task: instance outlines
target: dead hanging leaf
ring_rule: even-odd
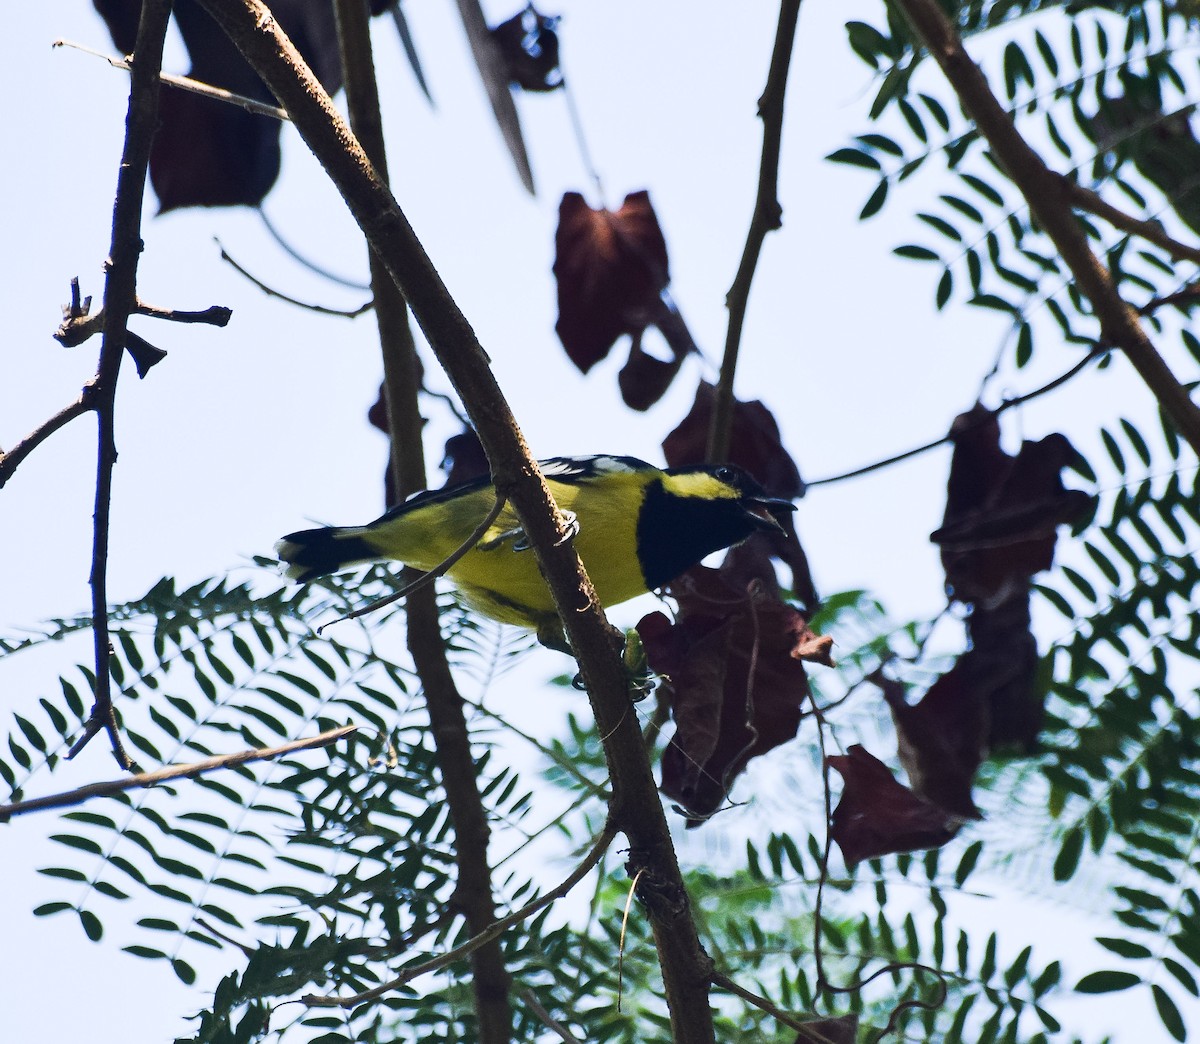
[[[735,401],[728,461],[744,468],[756,478],[770,495],[792,499],[803,496],[804,484],[794,460],[783,446],[779,426],[770,410],[760,401]],[[716,391],[713,384],[701,381],[689,413],[663,441],[663,452],[668,465],[674,467],[704,463]],[[784,533],[757,535],[746,544],[768,549],[770,555],[784,562],[792,573],[791,593],[812,613],[819,603],[808,560],[795,529],[794,518],[779,519]]]
[[[972,410],[956,419],[951,431],[955,444],[943,524],[930,538],[939,545],[949,593],[954,600],[977,604],[996,604],[1008,597],[1028,590],[1032,577],[1052,565],[1058,526],[1081,520],[1094,500],[1082,491],[1064,488],[1060,472],[1077,454],[1064,435],[1054,433],[1037,442],[1025,442],[1015,459],[999,448],[999,426],[978,403]]]
[[[848,866],[886,854],[935,848],[944,845],[957,834],[961,822],[957,817],[923,799],[898,782],[887,767],[859,744],[850,747],[845,755],[832,755],[827,758],[828,765],[842,775],[844,782],[841,796],[832,818],[831,836],[838,845]]]
[[[981,692],[987,708],[986,746],[988,753],[1013,750],[1023,754],[1033,754],[1044,719],[1045,691],[1038,686],[1039,658],[1036,641],[1031,629],[1029,594],[1025,593],[995,606],[975,606],[967,622],[972,647],[964,656],[968,663],[972,684]]]
[[[664,366],[653,366],[638,340],[648,327],[658,326],[675,358],[665,364],[675,372],[684,357],[696,348],[678,312],[662,298],[669,281],[667,247],[646,190],[628,194],[621,208],[615,212],[591,209],[579,193],[567,192],[561,200],[553,271],[557,280],[559,317],[555,328],[569,357],[584,374],[606,357],[619,336],[630,334],[635,344],[622,378],[622,392],[628,404],[643,410],[659,398],[669,383]]]
[[[831,640],[811,633],[803,616],[759,584],[740,589],[731,586],[720,570],[697,566],[671,585],[680,608],[674,624],[660,613],[651,614],[637,625],[652,669],[669,677],[663,696],[671,702],[676,731],[662,759],[662,790],[692,814],[689,825],[696,825],[721,807],[733,782],[750,760],[796,736],[809,690],[803,660],[830,664]]]
[[[162,90],[160,97],[159,129],[152,146],[149,174],[162,212],[189,206],[258,205],[273,186],[280,170],[279,121],[186,91]],[[172,10],[192,63],[189,77],[268,104],[277,104],[271,92],[250,67],[227,36],[195,0],[177,0]],[[331,0],[274,0],[271,12],[329,92],[336,92],[342,83]],[[125,54],[133,51],[140,0],[94,0],[94,5],[106,22],[115,45]]]
[[[544,16],[529,5],[512,17],[491,29],[491,36],[505,64],[510,82],[530,92],[546,92],[561,88],[563,81],[559,66],[559,42],[555,30],[560,20],[557,16]]]
[[[978,819],[980,815],[971,795],[975,774],[985,755],[987,709],[983,695],[973,683],[973,673],[965,655],[932,685],[921,700],[911,705],[906,702],[903,684],[878,674],[872,680],[881,687],[892,714],[897,735],[898,756],[915,794],[960,819]]]
[[[643,412],[659,400],[665,393],[682,366],[684,355],[675,354],[669,359],[660,359],[646,352],[642,346],[642,334],[634,334],[632,340],[629,357],[618,375],[618,383],[624,402],[632,409]]]

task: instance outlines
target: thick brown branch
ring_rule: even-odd
[[[993,93],[986,77],[965,51],[960,36],[936,0],[895,0],[947,77],[966,112],[989,143],[992,152],[1024,196],[1034,219],[1050,238],[1070,270],[1078,289],[1087,297],[1100,324],[1102,343],[1122,349],[1164,410],[1193,449],[1200,456],[1200,412],[1150,341],[1134,309],[1121,298],[1105,265],[1095,256],[1071,207],[1073,194],[1065,190],[1062,176],[1049,169],[1020,133]]]
[[[367,1001],[376,1000],[418,977],[445,967],[471,954],[483,946],[501,937],[508,929],[529,919],[569,892],[597,865],[617,834],[617,827],[609,820],[585,858],[561,884],[514,912],[492,923],[479,933],[453,949],[407,969],[394,979],[361,993],[346,997],[307,995],[301,998],[301,1002],[310,1007],[329,1007],[352,1008]]]
[[[464,915],[470,932],[478,934],[497,919],[488,856],[490,833],[462,701],[446,657],[431,575],[408,584],[407,641],[425,696],[440,772],[455,836],[456,885],[450,906]],[[393,504],[426,487],[419,394],[421,371],[404,298],[381,258],[373,249],[369,257],[372,293],[379,330],[384,372],[383,388],[391,445],[388,488]],[[388,180],[386,151],[366,6],[361,0],[337,0],[335,7],[351,127],[383,182]],[[479,1044],[506,1044],[511,1040],[513,1019],[509,995],[510,978],[505,965],[500,937],[485,942],[470,953]],[[487,527],[482,525],[458,554],[465,554],[483,535]],[[499,515],[505,499],[500,495],[486,525]]]
[[[297,129],[326,170],[405,298],[465,406],[487,454],[497,490],[513,504],[551,591],[586,686],[612,779],[611,815],[629,840],[630,866],[644,870],[640,891],[658,948],[675,1038],[701,1042],[715,1040],[708,995],[710,962],[701,945],[619,655],[621,636],[608,625],[559,513],[490,368],[488,358],[471,327],[446,288],[397,203],[328,98],[264,6],[254,0],[201,0],[287,109]]]
[[[7,804],[0,805],[0,823],[14,816],[47,809],[73,806],[97,797],[102,797],[141,787],[146,787],[176,779],[190,778],[214,771],[239,767],[252,762],[273,759],[303,750],[328,746],[356,731],[358,726],[350,725],[327,731],[316,736],[290,742],[276,747],[251,749],[231,754],[216,756],[194,763],[169,766],[153,771],[88,785],[63,793]]]
[[[742,332],[751,286],[766,235],[782,226],[782,211],[777,192],[785,92],[801,0],[782,0],[774,46],[765,88],[759,100],[758,111],[763,123],[763,141],[755,206],[741,261],[726,300],[729,316],[723,359],[715,395],[706,458],[714,463],[728,458],[733,418],[733,388]]]
[[[134,764],[122,745],[112,699],[109,670],[110,652],[107,612],[107,567],[113,467],[117,456],[114,432],[115,395],[123,351],[126,345],[128,317],[137,309],[136,282],[138,261],[142,246],[140,234],[144,194],[151,144],[158,123],[158,94],[163,45],[171,9],[171,0],[145,0],[142,6],[131,70],[131,86],[124,146],[118,174],[111,245],[105,284],[101,349],[94,392],[98,427],[98,452],[91,576],[95,674],[95,698],[82,741],[71,748],[73,757],[100,728],[108,732],[114,756],[123,769],[130,770]]]

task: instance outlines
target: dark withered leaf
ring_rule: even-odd
[[[680,608],[674,624],[659,613],[647,617],[638,627],[652,669],[670,676],[663,695],[671,704],[676,731],[662,759],[662,790],[686,809],[694,826],[721,807],[735,778],[751,759],[796,736],[809,690],[803,660],[828,663],[831,640],[812,634],[803,616],[767,586],[754,581],[738,589],[722,571],[698,565],[670,586]]]
[[[951,433],[955,445],[947,491],[947,505],[942,526],[930,536],[939,547],[946,576],[947,589],[953,599],[967,603],[995,605],[1007,598],[1028,591],[1033,575],[1052,566],[1058,526],[1076,521],[1090,509],[1093,499],[1082,491],[1064,488],[1060,471],[1077,456],[1067,437],[1056,432],[1037,442],[1025,442],[1014,459],[999,446],[999,429],[994,417],[978,405],[955,420]]]
[[[559,314],[556,330],[571,360],[584,373],[604,358],[621,334],[639,334],[651,323],[662,307],[661,293],[669,283],[666,244],[646,190],[628,194],[621,208],[614,212],[591,209],[579,192],[566,192],[560,204],[553,271],[556,276]]]
[[[938,678],[918,702],[911,705],[906,702],[903,685],[893,680],[877,677],[892,714],[897,735],[899,758],[915,795],[962,819],[979,818],[980,814],[973,801],[971,794],[975,774],[984,757],[987,710],[982,694],[973,686],[970,665],[964,655],[950,671]]]
[[[556,29],[559,17],[542,15],[530,5],[489,31],[505,63],[509,80],[526,91],[545,92],[556,90],[562,86],[563,80],[559,66],[559,44]]]
[[[684,355],[674,355],[671,359],[661,360],[643,350],[641,334],[635,334],[632,339],[629,357],[619,373],[618,382],[623,401],[631,408],[638,411],[645,411],[664,395],[683,363]]]
[[[859,744],[850,747],[845,755],[830,755],[826,762],[844,778],[842,793],[832,818],[831,834],[841,851],[845,862],[851,866],[863,860],[891,853],[928,849],[943,846],[957,834],[960,822],[958,818],[921,798],[896,780],[889,769]]]

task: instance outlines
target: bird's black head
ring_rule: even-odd
[[[756,531],[783,531],[776,518],[795,508],[791,501],[770,497],[756,480],[736,465],[714,465],[671,469],[647,488],[637,528],[638,556],[649,589],[665,585],[712,552],[737,544]]]

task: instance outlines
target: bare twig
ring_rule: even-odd
[[[1185,260],[1200,264],[1200,247],[1185,244],[1168,235],[1162,225],[1155,221],[1140,219],[1128,214],[1109,203],[1097,193],[1060,173],[1061,185],[1072,204],[1097,216],[1116,228],[1148,241],[1161,248],[1177,261]]]
[[[732,427],[734,397],[733,388],[742,332],[751,286],[766,235],[782,226],[782,211],[777,192],[784,100],[801,0],[782,0],[774,46],[765,88],[758,102],[758,112],[763,122],[763,142],[755,206],[743,254],[732,285],[726,297],[729,319],[723,357],[713,405],[706,458],[712,462],[724,461],[728,456]]]
[[[196,311],[163,308],[145,303],[139,299],[136,308],[137,314],[183,324],[204,324],[224,328],[232,317],[232,310],[225,306],[211,306],[205,309]]]
[[[52,336],[66,348],[75,348],[103,329],[104,309],[90,314],[90,297],[80,304],[78,278],[72,280],[72,303],[64,308],[64,320]],[[133,313],[159,319],[188,324],[204,324],[222,327],[227,325],[232,315],[232,310],[224,306],[212,306],[200,311],[191,311],[162,308],[137,300]]]
[[[142,248],[141,225],[144,193],[152,140],[157,127],[159,83],[163,46],[171,9],[170,0],[145,0],[141,9],[134,55],[130,63],[131,83],[126,135],[119,170],[114,209],[112,239],[105,283],[101,348],[94,390],[94,406],[98,422],[98,451],[91,575],[94,652],[95,659],[94,702],[82,735],[67,754],[73,758],[98,731],[107,731],[117,764],[128,771],[134,763],[123,747],[112,699],[109,665],[111,655],[107,614],[107,566],[113,467],[117,456],[114,431],[115,394],[123,352],[127,342],[127,321],[137,307],[136,284],[138,259]]]
[[[997,100],[986,77],[964,49],[960,35],[937,0],[896,0],[957,94],[963,108],[988,143],[997,160],[1025,198],[1034,220],[1051,240],[1071,272],[1075,284],[1088,300],[1100,325],[1102,342],[1122,350],[1193,451],[1200,455],[1200,411],[1151,342],[1133,308],[1119,295],[1110,272],[1093,252],[1084,231],[1072,209],[1073,191],[1064,188],[1064,178],[1050,169],[1018,131],[1012,119]]]
[[[560,885],[512,913],[496,921],[470,939],[449,951],[406,969],[397,977],[370,990],[349,997],[306,995],[299,1000],[308,1007],[328,1007],[351,1008],[368,1001],[376,1000],[419,976],[441,969],[469,955],[488,943],[499,938],[507,929],[532,917],[572,890],[598,863],[617,834],[617,827],[609,820],[584,859]]]
[[[393,593],[343,615],[318,627],[317,633],[322,634],[326,628],[344,621],[357,618],[412,595],[429,586],[446,573],[478,544],[504,509],[506,502],[503,497],[498,497],[493,507],[468,538],[456,550],[433,569],[419,574],[416,578]]]
[[[200,95],[239,107],[249,112],[283,121],[290,120],[284,109],[190,78],[160,72],[160,80],[165,85]],[[68,47],[102,59],[114,68],[133,72],[133,62],[128,58],[120,58],[103,53],[76,42],[64,39],[56,39],[51,47]]]
[[[777,1007],[769,1000],[744,988],[726,975],[718,971],[714,970],[711,976],[712,983],[717,986],[744,999],[751,1004],[772,1015],[779,1022],[793,1029],[804,1032],[806,1027],[803,1021]]]
[[[85,385],[79,397],[50,418],[21,440],[9,452],[0,452],[0,489],[4,486],[20,464],[40,443],[75,418],[88,412],[94,408],[95,380]]]
[[[521,991],[521,996],[525,1005],[534,1015],[538,1020],[567,1044],[582,1044],[582,1042],[557,1020],[553,1018],[541,1003],[531,989],[526,988]]]
[[[806,482],[804,487],[805,491],[814,487],[831,484],[868,474],[919,455],[949,442],[952,437],[948,434],[942,437],[876,462],[842,473]],[[1063,385],[1096,361],[1108,354],[1106,350],[1096,350],[1086,354],[1066,371],[1045,384],[1027,393],[1004,400],[991,412],[991,416],[997,416],[1006,410],[1033,400]]]
[[[94,798],[107,796],[133,789],[147,787],[177,779],[191,778],[215,771],[239,767],[252,762],[269,760],[300,751],[328,746],[355,732],[359,726],[349,725],[324,732],[318,735],[269,748],[248,749],[240,752],[212,757],[195,763],[168,766],[154,771],[124,776],[118,779],[86,785],[67,792],[0,805],[0,822],[25,813],[77,805]]]
[[[230,265],[241,275],[266,294],[298,307],[321,314],[349,318],[355,318],[374,308],[374,300],[369,300],[355,309],[347,310],[335,309],[320,305],[304,302],[276,290],[256,277],[230,256],[219,240],[214,240],[219,248],[221,259]]]
[[[1151,299],[1138,308],[1138,313],[1144,316],[1151,315],[1160,308],[1172,306],[1188,306],[1196,303],[1200,298],[1200,284],[1193,282],[1169,294]]]
[[[278,246],[290,257],[300,265],[327,281],[352,289],[363,291],[370,289],[370,284],[341,276],[319,265],[310,258],[304,255],[288,241],[267,215],[265,210],[261,204],[257,209],[260,219],[268,233]]]

